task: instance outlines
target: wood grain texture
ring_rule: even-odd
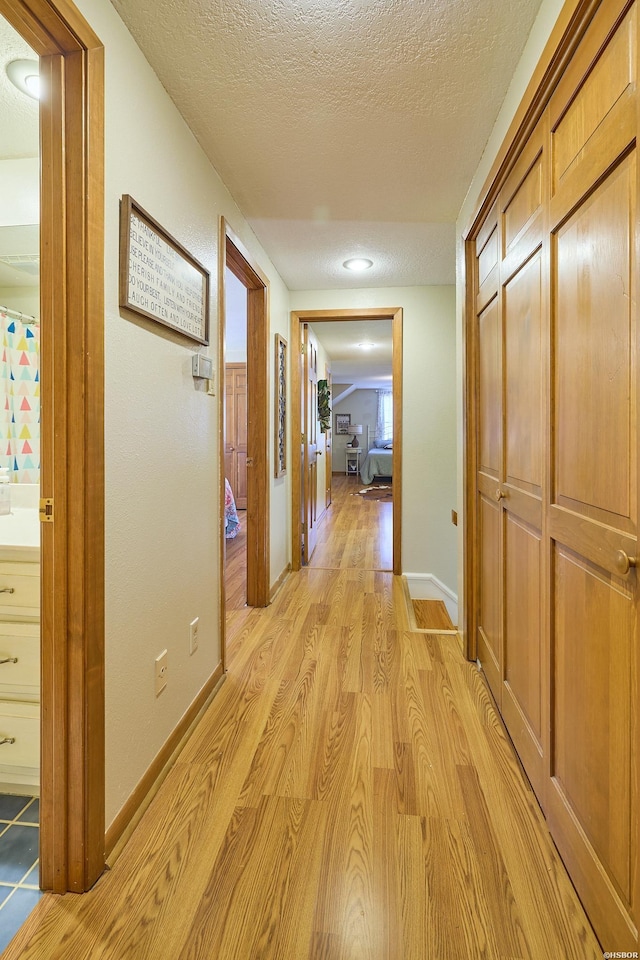
[[[453,624],[443,601],[437,600],[425,600],[415,599],[412,601],[417,627],[421,629],[450,631],[455,629],[455,625]]]
[[[83,890],[93,883],[104,867],[104,405],[103,388],[104,342],[104,64],[102,45],[76,8],[66,0],[0,0],[0,11],[40,56],[40,71],[49,94],[40,104],[41,208],[40,238],[41,258],[42,496],[54,499],[55,521],[42,529],[42,711],[41,884],[56,891]]]
[[[410,632],[401,582],[387,572],[307,569],[291,574],[268,609],[255,609],[229,633],[228,676],[113,868],[84,897],[58,898],[49,895],[6,952],[4,960],[123,960],[199,960],[204,957],[273,960],[398,960],[561,957],[565,960],[594,960],[602,955],[570,884],[479,672],[463,658],[456,637]]]
[[[317,530],[316,548],[309,564],[315,568],[357,568],[373,570],[391,570],[393,559],[393,503],[363,499],[357,492],[363,488],[359,477],[346,477],[336,473],[332,479],[332,502]]]

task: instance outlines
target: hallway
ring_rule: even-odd
[[[84,897],[45,895],[4,959],[153,960],[334,960],[503,960],[555,958],[583,960],[602,956],[475,666],[464,661],[455,638],[409,633],[401,582],[385,572],[306,569],[290,576],[269,608],[249,610],[230,642],[229,675],[115,865]]]
[[[332,480],[332,501],[318,526],[318,541],[309,565],[314,568],[336,569],[345,568],[391,571],[393,559],[393,509],[391,500],[366,499],[358,494],[367,489],[373,491],[375,485],[368,489],[359,476],[349,477],[334,473]]]

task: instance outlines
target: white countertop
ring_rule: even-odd
[[[13,561],[34,561],[39,559],[40,543],[40,527],[38,509],[31,507],[12,506],[11,513],[0,517],[0,560]]]

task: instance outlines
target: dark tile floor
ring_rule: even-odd
[[[13,795],[0,795],[0,953],[4,950],[35,905],[41,895],[38,884],[39,799]]]

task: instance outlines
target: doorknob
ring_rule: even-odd
[[[496,490],[494,495],[497,502],[500,502],[501,499],[506,499],[506,493],[498,488]]]
[[[323,455],[323,451],[317,451],[317,456],[319,456]]]
[[[615,570],[621,574],[627,574],[631,567],[636,567],[637,561],[636,557],[629,557],[623,549],[616,552],[614,559]]]

